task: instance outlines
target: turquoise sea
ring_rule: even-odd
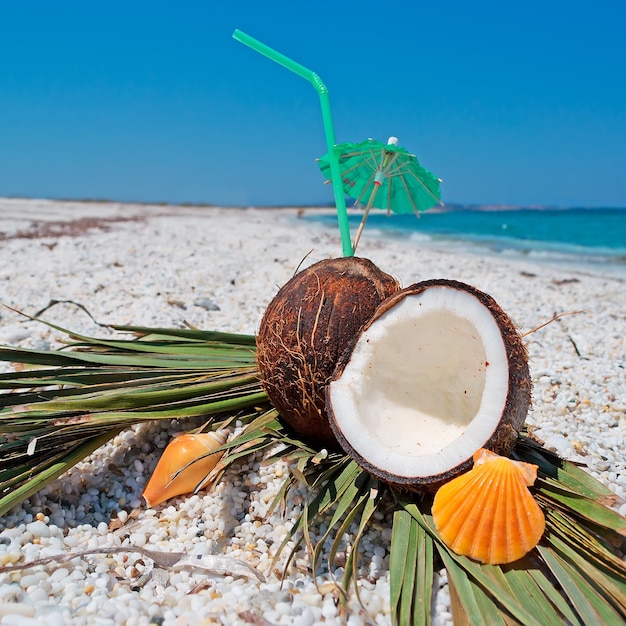
[[[601,208],[543,209],[509,209],[505,210],[461,209],[422,213],[418,219],[414,214],[395,215],[380,211],[372,211],[366,225],[364,236],[398,237],[408,239],[420,245],[460,249],[506,256],[521,256],[538,260],[611,266],[626,273],[626,209]],[[349,209],[351,230],[355,231],[361,218],[361,212]],[[312,218],[330,223],[336,221],[336,217],[331,214]]]

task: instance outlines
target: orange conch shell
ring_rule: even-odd
[[[453,551],[484,563],[499,564],[510,563],[522,557],[536,546],[544,532],[545,518],[538,504],[528,489],[536,480],[537,466],[503,457],[481,448],[474,455],[474,465],[473,469],[445,484],[436,492],[432,508],[433,520],[444,543]]]
[[[178,435],[166,447],[143,493],[144,498],[149,507],[153,507],[173,497],[193,492],[204,480],[222,457],[224,452],[209,454],[226,443],[228,431],[224,430],[195,434],[187,433]]]

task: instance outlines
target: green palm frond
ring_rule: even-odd
[[[184,329],[115,327],[132,338],[111,340],[86,337],[56,328],[70,337],[66,347],[55,352],[0,347],[0,360],[21,364],[20,371],[0,375],[0,489],[0,516],[129,426],[149,419],[200,418],[218,428],[239,420],[243,426],[224,447],[225,455],[209,477],[218,481],[228,468],[257,453],[268,463],[284,460],[291,469],[270,508],[285,511],[290,490],[304,483],[308,495],[301,514],[275,553],[275,562],[290,544],[283,571],[285,576],[298,550],[306,549],[313,575],[333,575],[333,564],[347,537],[351,537],[341,580],[335,581],[344,608],[352,590],[358,600],[359,544],[378,510],[393,513],[390,549],[390,606],[393,624],[429,624],[436,571],[446,569],[455,624],[614,624],[626,621],[626,520],[613,510],[617,496],[583,470],[551,453],[526,435],[519,438],[513,456],[540,467],[534,493],[546,516],[546,532],[539,546],[523,559],[507,566],[483,565],[451,552],[440,539],[430,514],[431,499],[398,492],[372,478],[346,454],[313,449],[290,435],[263,392],[257,378],[254,336]]]
[[[0,516],[62,474],[128,426],[148,420],[214,416],[269,405],[256,375],[254,336],[183,329],[179,330],[132,327],[114,327],[119,331],[132,334],[130,339],[112,340],[86,337],[55,327],[71,338],[63,350],[47,351],[0,347],[0,360],[36,367],[0,376],[0,424]]]
[[[433,591],[434,563],[434,541],[422,525],[418,524],[408,511],[399,506],[394,512],[390,556],[391,613],[399,624],[429,624],[431,615],[431,599]]]

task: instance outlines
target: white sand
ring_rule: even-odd
[[[282,589],[276,571],[270,571],[270,559],[297,513],[304,490],[294,492],[286,518],[264,514],[287,469],[281,464],[261,466],[258,459],[227,474],[215,493],[182,498],[148,511],[140,500],[141,490],[170,434],[185,429],[184,424],[142,426],[126,432],[71,472],[0,520],[0,565],[25,555],[28,560],[60,552],[99,545],[144,545],[156,549],[225,554],[246,560],[268,577],[265,584],[232,577],[209,577],[195,570],[172,573],[165,581],[152,578],[141,587],[136,575],[149,569],[137,555],[106,555],[71,561],[71,567],[46,566],[0,576],[0,624],[172,624],[282,624],[347,623],[339,614],[331,584],[315,590],[304,553],[299,554]],[[179,327],[185,322],[200,328],[255,333],[266,304],[306,257],[305,264],[340,254],[338,232],[297,218],[297,210],[193,208],[16,200],[0,200],[0,301],[32,315],[54,300],[71,300],[85,306],[100,323]],[[534,389],[534,408],[529,417],[538,435],[563,456],[580,462],[622,498],[626,489],[624,441],[626,426],[626,273],[537,264],[521,259],[492,257],[375,238],[366,231],[358,251],[406,284],[429,278],[449,278],[468,282],[492,295],[525,333],[560,313],[582,310],[586,312],[565,317],[527,336]],[[379,516],[363,540],[361,597],[365,610],[352,599],[350,624],[389,624],[388,575],[390,520]],[[38,323],[25,322],[9,309],[0,309],[0,343],[41,348],[55,346],[58,335]],[[30,223],[134,216],[138,221],[113,222],[78,236],[63,236],[59,224],[52,224],[57,235],[41,238],[2,238],[27,229]],[[45,319],[82,333],[103,333],[79,307],[59,303],[44,314]],[[450,622],[445,588],[433,605],[436,625]],[[117,518],[126,524],[114,536],[107,530],[110,520]],[[136,521],[127,512],[140,508]],[[189,590],[202,583],[206,586],[189,595]]]

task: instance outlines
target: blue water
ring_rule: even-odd
[[[557,260],[615,264],[626,266],[626,209],[582,209],[459,210],[421,213],[419,219],[413,214],[387,216],[385,212],[371,212],[362,237],[375,236],[412,238],[417,245],[427,243],[450,248],[455,245],[464,249],[510,255],[520,255]],[[357,228],[361,218],[361,212],[351,211],[349,216],[352,233]],[[337,219],[330,215],[313,218],[329,222]]]

